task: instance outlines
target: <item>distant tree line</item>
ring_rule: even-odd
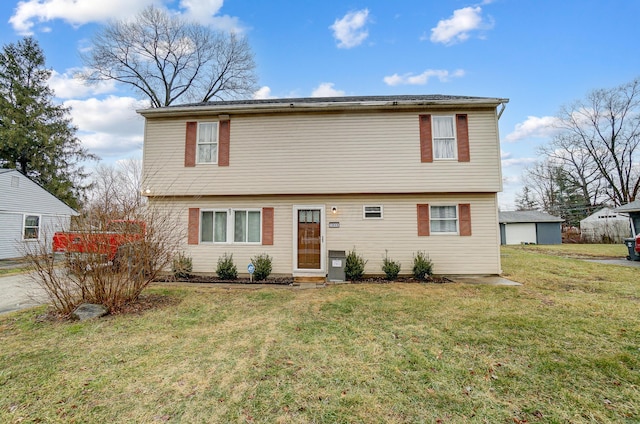
[[[604,205],[619,206],[635,200],[640,190],[640,153],[638,149],[640,142],[640,78],[611,89],[598,89],[591,92],[584,98],[562,107],[557,116],[556,124],[558,132],[549,143],[538,149],[541,159],[525,170],[523,177],[524,187],[516,197],[516,208],[520,210],[529,209],[538,209],[563,218],[571,225],[578,225],[579,221]]]

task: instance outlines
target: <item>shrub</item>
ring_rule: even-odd
[[[385,253],[385,257],[383,261],[382,269],[385,274],[387,280],[392,280],[396,279],[400,271],[401,267],[400,263],[389,258],[387,250]]]
[[[181,279],[188,278],[191,274],[193,268],[192,265],[192,258],[188,256],[181,252],[173,259],[172,266],[172,270],[173,276],[177,279]]]
[[[431,276],[433,272],[432,269],[433,264],[428,255],[422,251],[418,251],[414,256],[413,261],[413,274],[416,279],[424,280],[427,276]]]
[[[354,250],[350,251],[346,256],[345,269],[345,275],[347,280],[354,281],[359,280],[363,277],[364,273],[365,265],[368,262],[363,259],[363,257],[357,254],[354,247]]]
[[[238,274],[236,266],[233,261],[233,254],[224,253],[224,255],[218,258],[216,273],[218,277],[224,280],[233,280],[237,279]]]
[[[261,254],[251,259],[251,263],[254,265],[255,269],[253,276],[257,282],[266,279],[270,274],[272,270],[272,258],[267,254]]]

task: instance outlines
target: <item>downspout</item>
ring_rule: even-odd
[[[507,100],[500,103],[501,107],[500,111],[498,112],[497,119],[499,120],[501,116],[506,108],[506,103],[508,103],[508,100]]]

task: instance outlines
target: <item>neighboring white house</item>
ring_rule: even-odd
[[[562,240],[561,223],[565,220],[540,211],[500,211],[499,216],[501,244],[513,245],[514,244],[561,244]]]
[[[37,184],[16,170],[8,169],[0,169],[0,259],[17,258],[24,255],[25,249],[36,246],[39,242],[49,247],[51,246],[51,239],[54,232],[68,229],[70,224],[70,217],[78,213]]]
[[[628,216],[617,212],[611,208],[605,207],[580,221],[581,239],[586,242],[596,242],[600,243],[605,242],[622,243],[624,239],[630,236],[630,224]]]

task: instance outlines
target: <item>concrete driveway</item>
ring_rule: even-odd
[[[48,302],[43,290],[31,279],[30,274],[23,273],[21,274],[15,274],[7,276],[0,276],[0,314],[40,305]]]
[[[603,264],[616,265],[628,267],[640,267],[640,261],[632,261],[623,258],[619,259],[588,259],[585,261],[599,263]]]

